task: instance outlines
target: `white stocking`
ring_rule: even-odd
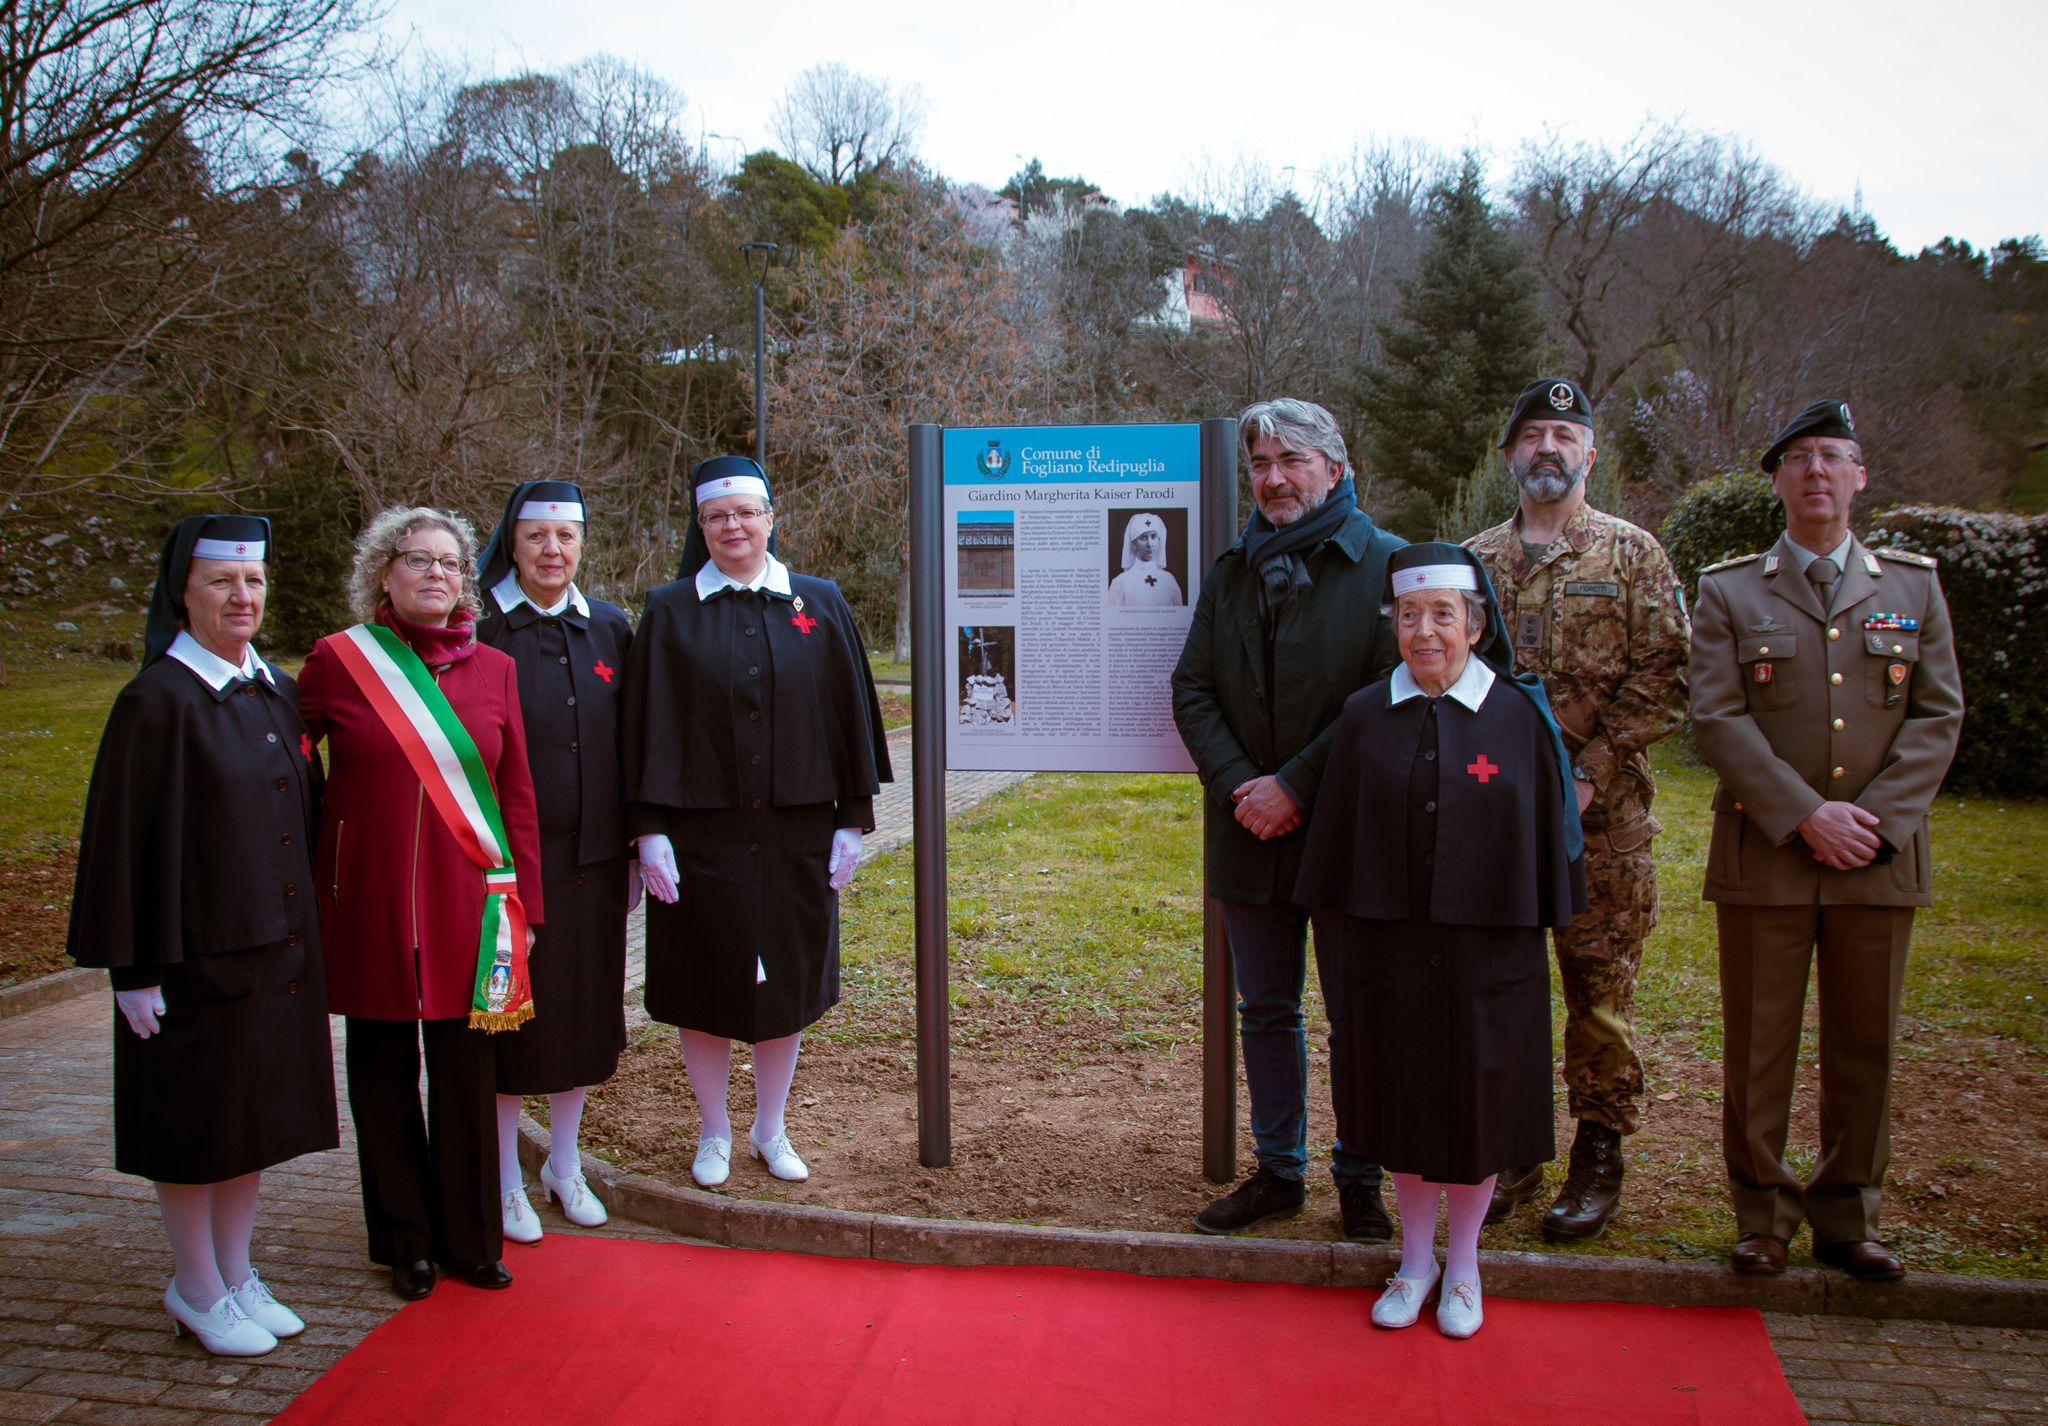
[[[1497,1176],[1496,1174],[1477,1184],[1445,1184],[1444,1189],[1447,1205],[1448,1233],[1445,1273],[1446,1282],[1467,1282],[1476,1286],[1479,1282],[1478,1242]]]
[[[1434,1245],[1441,1185],[1412,1174],[1394,1173],[1391,1177],[1399,1210],[1402,1259],[1398,1274],[1419,1283],[1431,1277],[1435,1269]]]
[[[801,1041],[801,1033],[759,1043],[754,1046],[754,1068],[756,1093],[755,1138],[766,1144],[785,1131],[785,1111],[796,1068]]]
[[[728,1039],[682,1028],[679,1034],[687,1075],[700,1109],[703,1137],[732,1138],[732,1131],[727,1099],[731,1060],[731,1043]]]
[[[522,1105],[522,1097],[515,1095],[498,1094],[495,1098],[498,1135],[499,1191],[500,1195],[523,1189],[524,1181],[518,1155],[518,1126]]]
[[[176,1285],[179,1297],[195,1311],[207,1311],[227,1293],[214,1253],[212,1209],[213,1186],[175,1184],[156,1182],[162,1220],[172,1247]]]
[[[251,1276],[250,1248],[260,1192],[261,1172],[253,1172],[211,1186],[211,1220],[213,1253],[223,1284],[232,1287],[245,1285]]]
[[[553,1175],[559,1180],[567,1181],[580,1172],[579,1132],[586,1096],[584,1087],[550,1095],[551,1162]]]

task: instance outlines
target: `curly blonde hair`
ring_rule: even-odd
[[[383,577],[411,535],[424,528],[440,529],[457,541],[463,562],[463,586],[456,604],[474,617],[480,616],[482,607],[476,587],[478,547],[473,525],[459,513],[427,507],[385,509],[373,518],[357,538],[349,587],[351,611],[360,621],[371,622],[385,599]]]

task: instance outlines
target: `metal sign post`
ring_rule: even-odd
[[[1220,902],[1203,897],[1203,1070],[1202,1074],[1203,1172],[1213,1183],[1228,1183],[1236,1177],[1236,1031],[1234,971]],[[1203,548],[1211,562],[1234,542],[1238,529],[1238,423],[1234,418],[1203,421],[1201,440]],[[1205,851],[1203,869],[1205,886],[1208,871]]]

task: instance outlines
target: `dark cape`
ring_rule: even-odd
[[[164,1182],[212,1184],[339,1143],[311,851],[323,780],[298,712],[296,685],[281,672],[214,690],[176,659],[158,658],[123,689],[108,719],[88,792],[67,947],[77,964],[108,968],[117,990],[160,986],[167,1007],[160,1034],[141,1040],[114,1011],[116,1165],[121,1171]]]
[[[620,731],[622,695],[633,635],[626,614],[615,605],[590,599],[588,617],[569,607],[559,616],[544,615],[529,602],[503,612],[487,589],[476,638],[514,658],[539,825],[546,924],[538,929],[531,960],[536,1016],[516,1034],[495,1036],[497,1093],[537,1096],[602,1083],[614,1073],[625,1042],[624,1006],[628,873]]]
[[[817,1020],[838,998],[838,895],[826,885],[830,841],[835,828],[873,829],[873,798],[891,772],[878,699],[857,627],[835,584],[792,573],[790,597],[728,589],[703,602],[690,578],[654,590],[631,649],[624,713],[626,795],[633,835],[669,835],[681,871],[682,897],[674,906],[649,901],[646,1009],[655,1020],[751,1043],[787,1036]]]
[[[1340,1141],[1366,1159],[1438,1182],[1478,1183],[1500,1170],[1541,1162],[1553,1156],[1547,927],[1567,924],[1585,905],[1583,860],[1569,855],[1552,733],[1534,704],[1497,679],[1475,714],[1448,697],[1389,703],[1390,681],[1382,680],[1352,696],[1341,717],[1294,895],[1311,912],[1317,938],[1345,978],[1342,999],[1355,1012],[1347,1065],[1332,1065]]]

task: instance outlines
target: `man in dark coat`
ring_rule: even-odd
[[[1240,418],[1240,436],[1257,508],[1240,539],[1221,555],[1204,579],[1185,647],[1172,679],[1176,722],[1205,788],[1205,879],[1207,895],[1222,901],[1234,965],[1258,1170],[1235,1190],[1205,1208],[1194,1222],[1200,1232],[1229,1233],[1299,1211],[1305,1201],[1307,1065],[1300,1001],[1306,974],[1307,917],[1292,901],[1294,880],[1339,713],[1350,694],[1390,672],[1398,658],[1393,631],[1379,616],[1389,556],[1405,542],[1377,528],[1358,506],[1343,436],[1330,412],[1313,403],[1286,398],[1252,404]],[[1380,1170],[1335,1144],[1332,1158],[1346,1238],[1384,1242],[1392,1230],[1380,1198]],[[1331,1019],[1333,1057],[1348,1051],[1349,1019],[1338,982],[1322,970],[1318,969]]]

